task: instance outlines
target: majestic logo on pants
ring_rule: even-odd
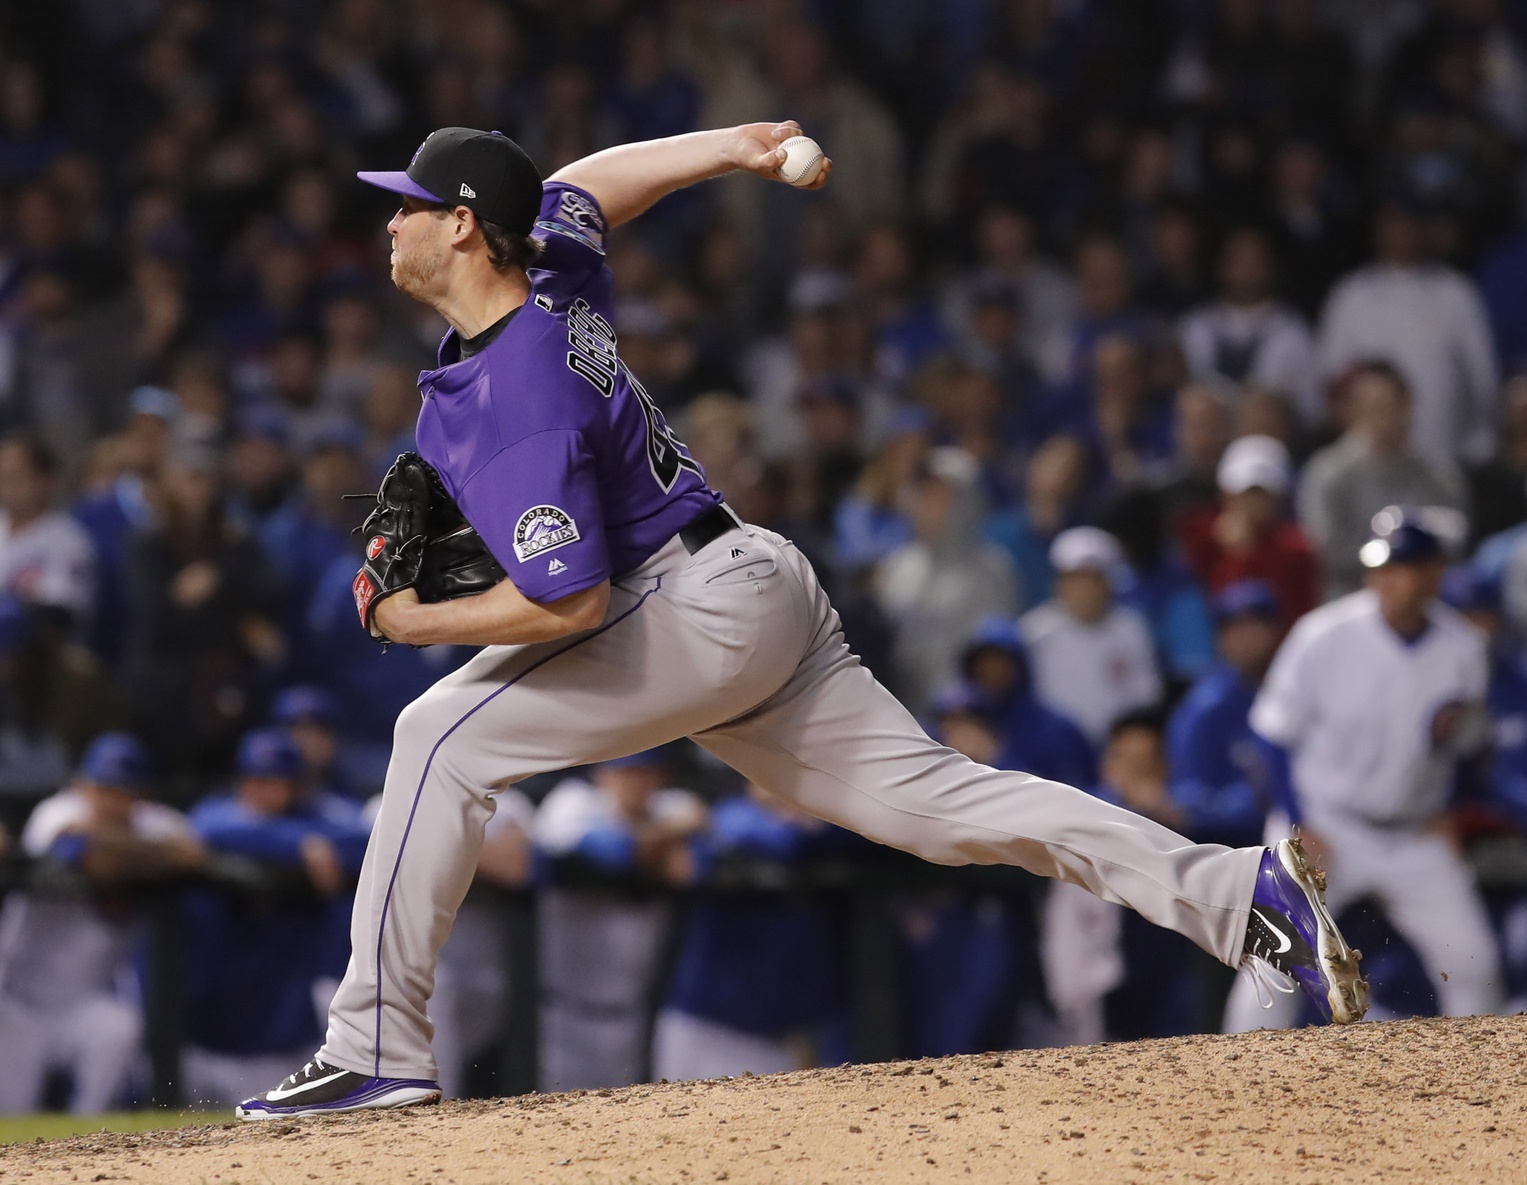
[[[516,557],[521,562],[578,540],[580,536],[575,521],[561,509],[546,504],[528,509],[519,519],[515,529],[513,545]]]

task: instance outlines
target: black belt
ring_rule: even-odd
[[[740,529],[738,520],[730,509],[723,504],[718,504],[678,532],[679,538],[689,553],[693,556],[710,543],[731,531]]]

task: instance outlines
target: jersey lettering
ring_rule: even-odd
[[[592,309],[583,297],[575,299],[569,310],[569,344],[573,347],[567,356],[567,365],[575,373],[586,379],[607,399],[612,396],[619,365],[616,355],[615,335],[613,328],[606,319]]]
[[[661,489],[666,493],[672,489],[682,468],[696,473],[700,472],[699,466],[688,456],[687,449],[675,436],[658,408],[636,376],[627,367],[625,371],[629,384],[641,403],[647,423],[647,450],[650,468]]]
[[[568,341],[572,349],[567,356],[568,368],[587,380],[607,399],[613,395],[616,377],[624,369],[627,380],[643,411],[647,429],[647,453],[651,472],[664,493],[671,491],[682,469],[700,474],[700,466],[688,455],[687,448],[673,434],[661,412],[641,383],[618,359],[614,329],[606,319],[592,309],[584,298],[578,297],[568,312],[569,328]]]

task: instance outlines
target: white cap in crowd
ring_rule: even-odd
[[[1289,492],[1292,466],[1286,446],[1274,437],[1263,435],[1251,435],[1235,439],[1224,452],[1217,471],[1218,486],[1224,494],[1238,494],[1253,488],[1260,488],[1280,497]]]
[[[1093,571],[1109,574],[1124,564],[1124,555],[1118,540],[1108,532],[1096,527],[1082,526],[1069,529],[1059,534],[1052,543],[1049,553],[1050,566],[1058,573]]]

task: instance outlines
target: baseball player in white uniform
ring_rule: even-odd
[[[1164,827],[1062,784],[980,765],[934,741],[846,647],[838,619],[809,564],[789,540],[736,519],[619,356],[604,235],[675,190],[735,170],[778,181],[797,124],[760,123],[611,148],[566,166],[545,183],[524,151],[501,134],[456,128],[433,132],[404,171],[363,176],[402,197],[392,222],[394,282],[449,321],[437,368],[423,374],[418,450],[508,576],[486,592],[425,604],[411,585],[383,589],[363,570],[355,583],[362,622],[392,642],[477,644],[486,648],[400,713],[380,811],[355,898],[350,965],[331,1008],[326,1043],[308,1064],[238,1109],[248,1119],[406,1105],[439,1099],[428,1009],[437,956],[468,887],[496,791],[536,773],[615,758],[687,736],[769,792],[814,815],[939,863],[1008,863],[1077,884],[1181,932],[1231,966],[1259,958],[1294,976],[1337,1021],[1355,1020],[1367,1005],[1355,958],[1324,908],[1315,873],[1295,844],[1239,849],[1194,844]],[[377,554],[399,554],[378,535]]]
[[[1391,507],[1374,517],[1375,537],[1360,551],[1369,586],[1306,614],[1287,636],[1252,707],[1250,722],[1262,745],[1278,810],[1268,824],[1273,837],[1297,822],[1308,844],[1322,852],[1329,878],[1328,905],[1334,913],[1363,897],[1374,896],[1426,966],[1444,1015],[1488,1014],[1500,1005],[1501,982],[1493,931],[1469,870],[1444,826],[1444,812],[1458,760],[1482,749],[1488,739],[1486,641],[1482,632],[1436,598],[1446,563],[1442,529],[1427,513]],[[1259,1002],[1255,983],[1245,977],[1235,985],[1226,1011],[1226,1031],[1291,1026],[1298,1018],[1298,1000],[1275,993]]]
[[[627,1086],[643,1079],[647,1065],[650,1023],[675,909],[671,896],[614,892],[596,885],[569,887],[554,880],[537,894],[540,987],[539,1082],[544,1090]],[[590,781],[568,778],[550,791],[537,813],[531,835],[537,851],[553,861],[574,857],[607,877],[678,885],[688,882],[693,870],[688,841],[706,825],[705,805],[694,793],[671,785],[669,760],[658,749],[599,765]]]
[[[139,797],[149,780],[147,750],[131,735],[108,732],[88,746],[73,784],[37,805],[22,836],[21,846],[30,857],[50,857],[76,868],[97,889],[94,895],[49,895],[24,891],[11,894],[0,914],[0,1114],[31,1111],[40,1104],[45,1078],[52,1069],[66,1071],[71,1078],[70,1111],[93,1115],[110,1109],[139,1050],[143,1027],[142,1012],[131,970],[132,951],[141,935],[130,900],[119,895],[125,884],[192,871],[205,857],[184,815]]]

